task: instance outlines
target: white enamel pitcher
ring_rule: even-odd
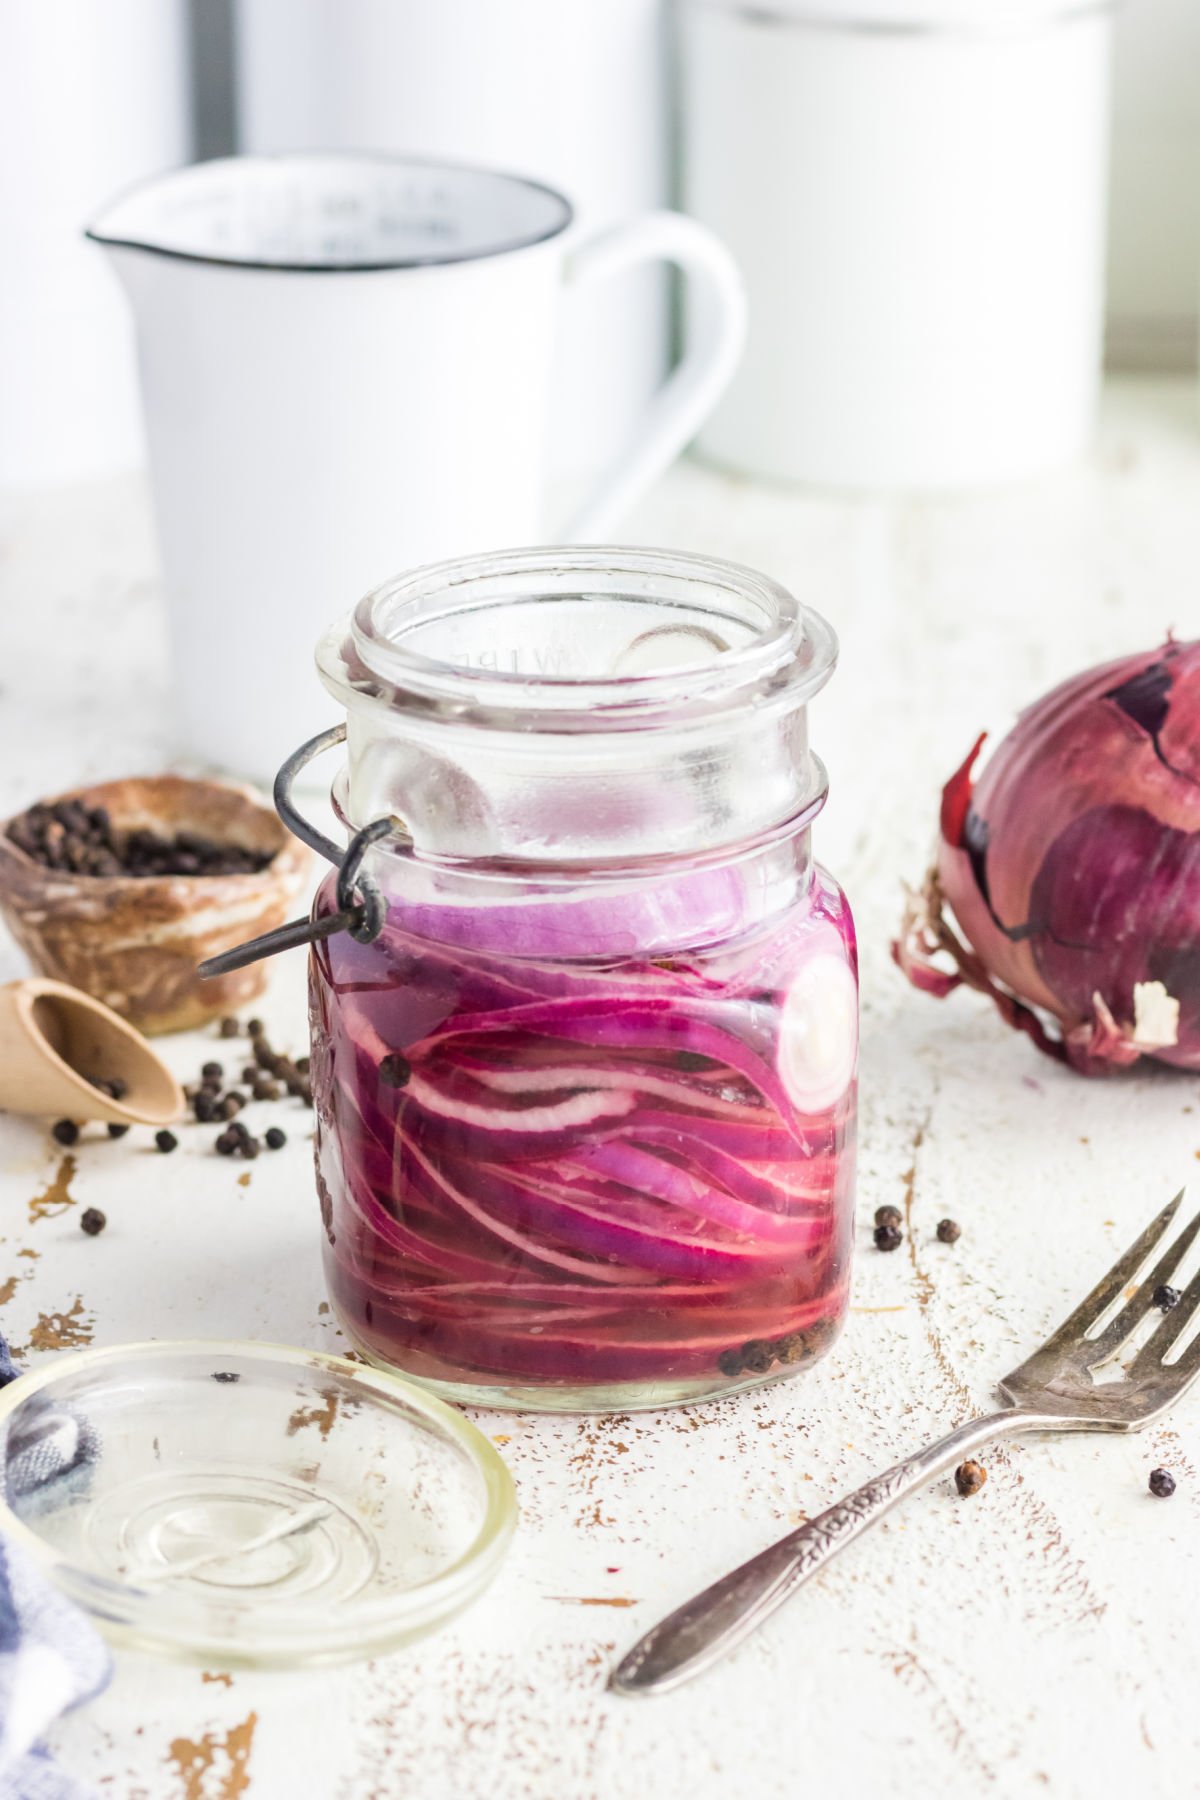
[[[732,376],[744,338],[744,304],[737,269],[712,233],[675,213],[655,212],[579,241],[566,197],[531,180],[480,169],[356,153],[227,158],[193,166],[144,185],[116,201],[88,230],[109,251],[135,311],[155,507],[169,606],[181,749],[205,762],[261,778],[277,765],[280,747],[312,734],[325,718],[310,647],[332,618],[389,575],[435,559],[513,545],[600,539],[693,436]],[[574,520],[552,517],[545,437],[557,316],[571,289],[654,260],[677,265],[688,283],[691,326],[684,359],[655,396],[634,442]]]

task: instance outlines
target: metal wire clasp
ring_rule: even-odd
[[[346,728],[344,723],[316,735],[294,752],[280,768],[274,784],[274,803],[280,818],[291,832],[338,869],[336,895],[338,910],[322,917],[297,919],[201,963],[196,971],[203,980],[227,974],[264,958],[298,946],[307,946],[346,930],[359,943],[369,943],[379,936],[387,909],[377,884],[360,867],[369,848],[389,837],[408,843],[412,842],[402,822],[393,815],[378,818],[355,833],[343,849],[314,826],[298,809],[291,793],[297,775],[313,758],[345,741]]]

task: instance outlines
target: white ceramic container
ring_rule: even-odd
[[[274,770],[284,749],[327,722],[309,648],[332,617],[391,574],[431,561],[495,547],[600,537],[693,435],[733,372],[745,329],[740,279],[726,252],[703,227],[675,213],[652,213],[599,233],[579,232],[562,194],[522,178],[450,165],[350,153],[219,159],[185,169],[119,199],[92,228],[109,250],[136,314],[156,514],[169,603],[182,746],[205,762],[261,778]],[[555,325],[580,290],[640,265],[675,264],[696,301],[686,354],[647,409],[637,440],[571,519],[554,514],[547,497],[546,429]]]
[[[701,452],[717,462],[756,476],[861,489],[942,489],[993,483],[1035,474],[1073,457],[1091,435],[1101,367],[1111,19],[1107,9],[1083,0],[683,0],[684,204],[725,239],[747,279],[750,333],[741,370],[700,437]]]
[[[570,194],[584,228],[596,229],[668,203],[664,0],[237,0],[237,63],[241,148],[252,151],[324,148],[382,149],[508,169],[540,179]],[[631,438],[647,400],[662,376],[667,350],[667,286],[660,272],[641,268],[580,299],[562,326],[552,417],[551,450],[555,473],[565,487],[604,464]]]
[[[183,0],[0,0],[0,240],[5,245],[0,308],[0,485],[22,486],[108,475],[136,465],[143,454],[132,336],[119,290],[100,253],[81,234],[89,215],[114,189],[184,160],[188,144]]]

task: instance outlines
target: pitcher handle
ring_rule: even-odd
[[[646,262],[664,261],[680,268],[687,285],[687,343],[683,359],[655,393],[633,444],[623,451],[565,532],[562,542],[598,541],[609,535],[611,526],[688,444],[730,381],[743,351],[746,329],[746,304],[742,279],[733,258],[713,232],[683,214],[659,210],[601,232],[577,248],[567,261],[565,279],[570,286],[589,284]]]

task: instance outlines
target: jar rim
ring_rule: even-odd
[[[796,709],[818,692],[837,665],[837,637],[827,621],[770,578],[742,565],[691,553],[606,545],[517,549],[448,560],[410,570],[374,588],[317,646],[317,667],[325,687],[345,704],[375,703],[389,709],[430,713],[500,729],[594,732],[640,729],[655,723],[704,719],[749,704]],[[705,595],[759,614],[764,623],[745,643],[720,650],[709,659],[645,672],[586,676],[473,666],[427,656],[404,642],[405,634],[439,616],[514,601],[596,597],[662,603],[670,587],[702,609]]]

